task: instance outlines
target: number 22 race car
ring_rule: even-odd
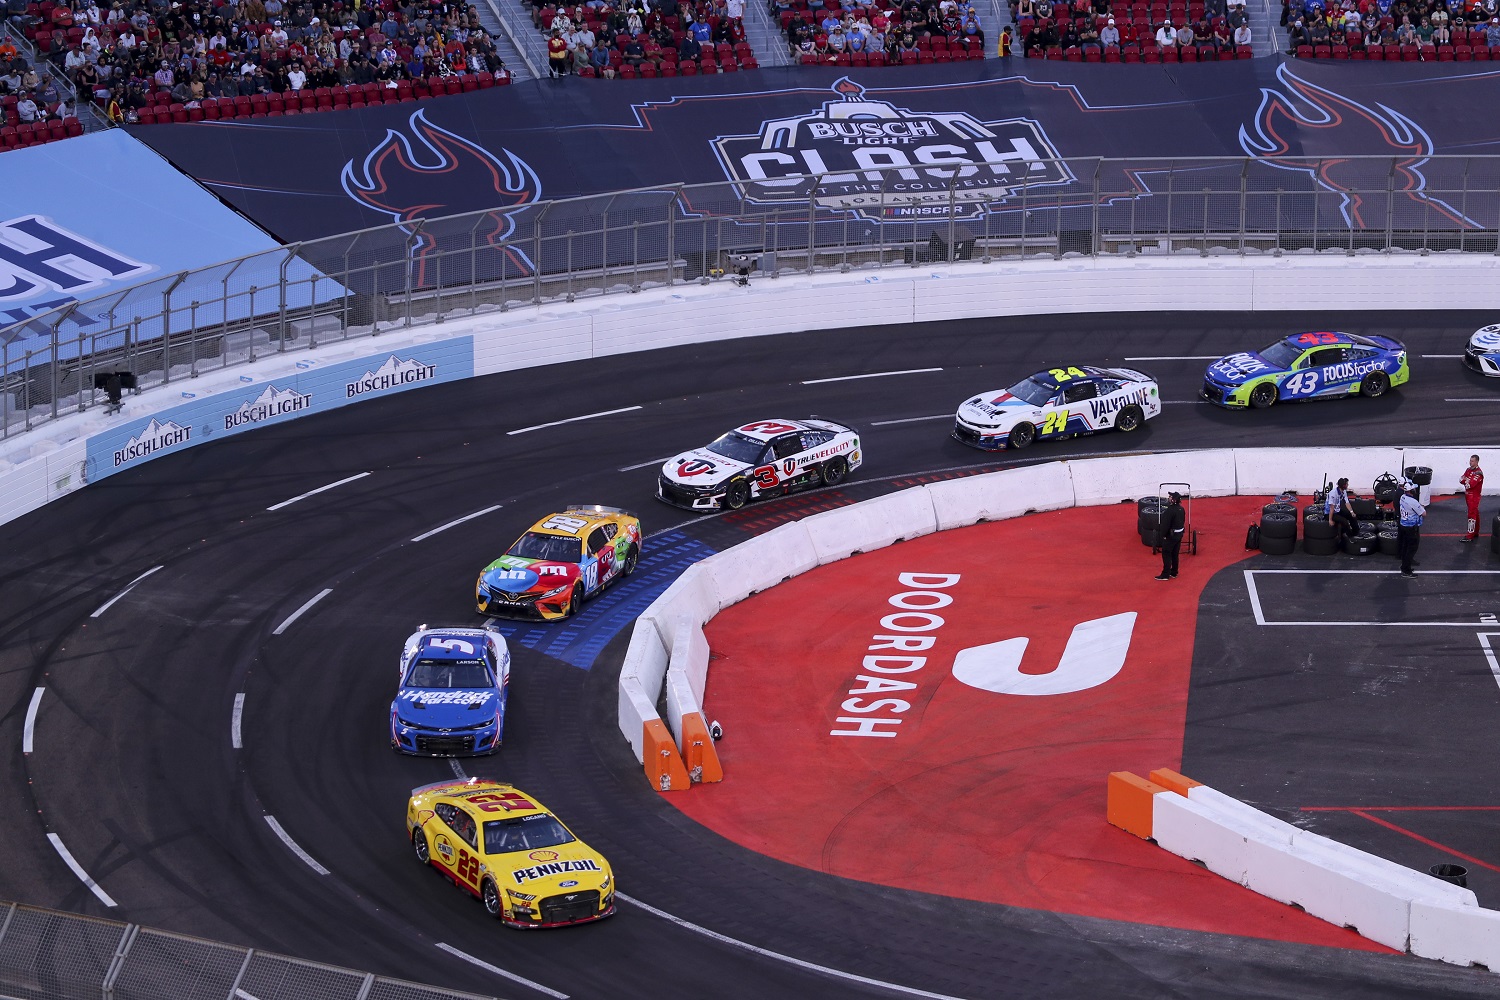
[[[705,446],[674,457],[663,465],[658,478],[658,498],[674,506],[700,511],[740,509],[749,501],[819,485],[836,486],[863,463],[859,437],[854,429],[822,419],[812,418],[801,420],[761,420],[741,426]]]
[[[481,614],[536,620],[554,620],[575,615],[584,601],[635,570],[642,542],[640,523],[636,515],[613,507],[596,506],[572,506],[537,522],[508,549],[507,553],[484,568],[476,582],[476,604]]]
[[[1039,438],[1068,437],[1110,429],[1126,432],[1137,430],[1145,420],[1158,416],[1162,410],[1157,383],[1149,376],[1132,369],[1074,366],[1041,371],[1004,390],[980,394],[960,404],[951,436],[965,444],[986,450],[1026,447]]]
[[[1213,362],[1206,370],[1200,396],[1211,403],[1228,408],[1268,408],[1277,402],[1357,395],[1376,397],[1408,381],[1410,376],[1405,346],[1392,338],[1324,331],[1289,335],[1257,352],[1241,352]]]

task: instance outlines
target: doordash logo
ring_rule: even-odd
[[[1124,666],[1137,615],[1134,611],[1082,622],[1074,627],[1059,661],[1053,670],[1045,673],[1022,673],[1021,667],[1029,639],[1023,636],[961,650],[954,659],[953,673],[955,678],[968,686],[999,694],[1030,696],[1069,694],[1100,686],[1116,676]]]

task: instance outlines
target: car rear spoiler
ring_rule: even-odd
[[[493,779],[478,777],[471,777],[466,779],[450,779],[419,786],[411,790],[411,795],[414,796],[441,788],[457,788],[469,786],[476,786],[482,783],[488,783],[501,784]]]
[[[639,515],[634,512],[620,508],[596,504],[578,504],[565,504],[564,513],[606,513],[624,515],[639,519]]]
[[[840,421],[835,421],[816,414],[812,414],[802,422],[821,426],[825,429],[845,430],[856,434],[860,433],[856,427],[849,423]]]

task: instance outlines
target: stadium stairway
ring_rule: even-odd
[[[743,20],[746,39],[750,44],[760,66],[764,67],[793,65],[791,57],[786,33],[781,30],[779,24],[771,19],[768,5],[759,0],[749,0]]]
[[[476,5],[480,21],[495,43],[498,54],[511,74],[514,82],[538,78],[545,75],[547,59],[545,45],[531,22],[530,15],[517,0],[484,0]]]
[[[1257,57],[1268,56],[1280,56],[1287,47],[1286,30],[1280,27],[1281,4],[1276,0],[1247,0],[1247,9],[1251,31],[1251,43]]]
[[[985,57],[989,59],[998,58],[999,41],[1002,30],[1012,23],[1008,3],[1004,0],[975,0],[974,5],[979,18],[985,42]],[[1020,40],[1012,38],[1013,45]]]

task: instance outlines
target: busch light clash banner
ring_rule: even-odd
[[[300,361],[298,373],[262,381],[248,381],[242,387],[191,400],[145,417],[125,421],[89,438],[87,445],[87,479],[92,482],[170,452],[220,437],[405,390],[471,377],[474,373],[472,337],[457,338],[407,347],[350,361],[322,365],[314,355]]]
[[[1267,59],[1197,65],[1123,67],[1010,59],[946,66],[840,71],[798,67],[729,75],[603,84],[580,80],[514,85],[412,106],[390,105],[339,114],[134,128],[132,132],[268,230],[291,242],[393,223],[411,237],[401,249],[421,283],[447,283],[428,272],[443,227],[416,221],[484,211],[481,223],[464,222],[462,238],[504,248],[504,275],[580,266],[576,239],[568,261],[547,259],[557,231],[585,231],[606,213],[649,220],[665,214],[663,185],[718,183],[713,192],[695,192],[680,205],[677,218],[709,218],[775,212],[775,225],[792,224],[801,208],[837,225],[844,238],[926,218],[985,219],[987,232],[1004,232],[1041,203],[1077,217],[1051,220],[1058,229],[1091,225],[1099,208],[1118,211],[1129,225],[1165,208],[1168,191],[1241,193],[1240,164],[1216,168],[1224,177],[1184,177],[1173,161],[1211,156],[1259,160],[1244,188],[1265,193],[1267,218],[1251,225],[1385,226],[1387,213],[1415,228],[1494,229],[1495,199],[1454,199],[1446,193],[1477,180],[1464,166],[1433,157],[1488,152],[1492,127],[1476,109],[1500,94],[1500,77],[1430,64],[1366,65]],[[636,192],[586,210],[534,210],[537,202],[615,191]],[[1206,223],[1213,209],[1179,197],[1169,221],[1175,228]],[[1309,202],[1269,200],[1280,189],[1313,195]],[[684,227],[675,250],[691,249],[692,227]],[[759,224],[745,227],[748,239],[765,239]]]

